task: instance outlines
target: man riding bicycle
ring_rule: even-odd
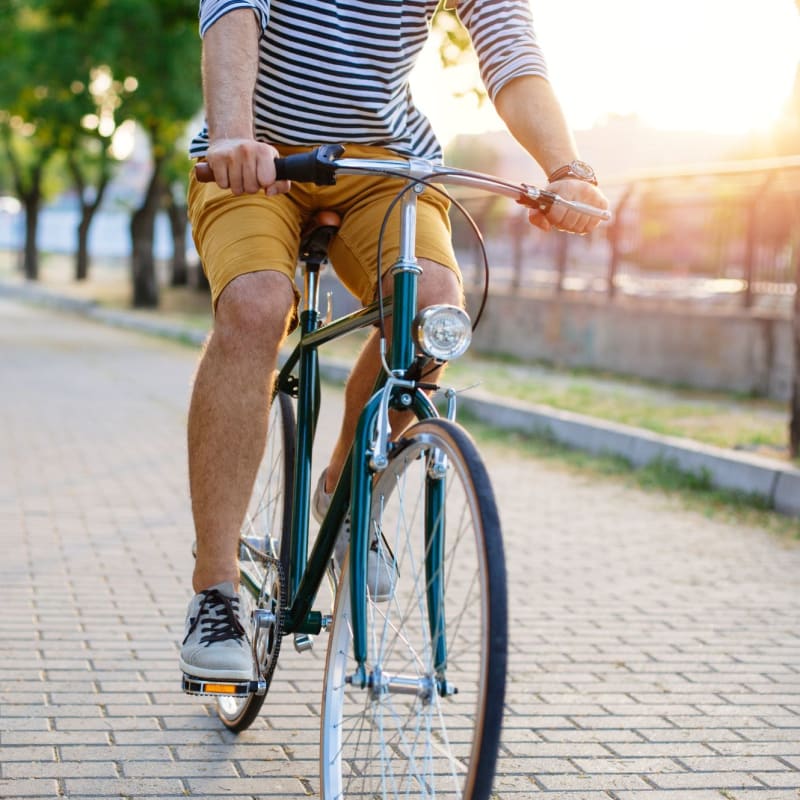
[[[237,556],[239,533],[265,442],[268,406],[279,347],[296,322],[297,292],[294,282],[299,236],[306,221],[320,208],[339,212],[342,224],[331,246],[331,259],[343,284],[365,304],[376,294],[377,231],[398,186],[366,176],[343,177],[335,186],[290,185],[276,180],[274,159],[327,143],[344,143],[351,157],[411,156],[441,160],[441,149],[429,123],[412,102],[407,80],[440,0],[200,0],[206,126],[191,142],[191,156],[207,160],[216,183],[199,183],[193,175],[189,191],[189,213],[195,242],[211,286],[215,322],[199,365],[190,406],[188,432],[190,488],[197,543],[193,587],[180,659],[182,671],[197,678],[242,681],[252,678],[252,657],[240,615]],[[546,73],[546,66],[533,32],[528,0],[460,0],[457,13],[471,35],[488,93],[508,128],[549,176],[548,190],[602,209],[608,207],[590,168],[581,161]],[[420,267],[418,307],[439,303],[463,305],[461,278],[452,248],[446,200],[427,188],[419,198],[416,250]],[[358,414],[371,393],[379,359],[376,331],[361,352],[346,386],[344,422],[327,468],[322,472],[313,503],[315,515],[323,516],[350,449]],[[599,220],[554,206],[549,212],[530,211],[530,222],[546,231],[552,227],[586,234]],[[395,212],[388,225],[382,264],[391,265],[397,252],[399,217]],[[390,574],[376,552],[370,552],[369,571]],[[384,295],[392,292],[391,280],[381,279]]]

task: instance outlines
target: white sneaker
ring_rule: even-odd
[[[231,582],[223,582],[195,595],[189,605],[186,621],[186,632],[180,654],[180,668],[191,677],[215,680],[248,681],[253,679],[253,658],[242,615],[240,599]]]
[[[367,562],[367,581],[370,594],[374,602],[385,602],[391,597],[398,575],[397,567],[391,550],[383,537],[375,536],[370,543]],[[332,569],[337,583],[341,572],[341,565],[347,553],[350,537],[350,514],[348,511],[341,526],[334,548],[332,560]],[[318,524],[322,522],[331,504],[332,494],[327,493],[324,489],[327,470],[323,470],[316,487],[312,500],[312,513]]]

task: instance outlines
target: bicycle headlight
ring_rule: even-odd
[[[431,357],[443,361],[452,360],[462,355],[470,345],[472,336],[471,323],[468,315],[459,307],[448,305],[434,305],[422,310],[414,320],[413,331],[414,338],[422,352]]]

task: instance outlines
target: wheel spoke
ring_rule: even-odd
[[[249,632],[250,641],[257,641],[256,658],[261,676],[269,683],[274,670],[280,646],[284,584],[283,571],[285,540],[291,503],[291,478],[294,460],[295,425],[293,408],[289,396],[277,392],[271,404],[266,442],[241,531],[240,570],[248,579],[242,581],[241,595],[246,619],[251,619],[251,612],[256,608],[266,609],[275,614],[276,622],[267,630],[257,635],[253,626]],[[217,705],[220,718],[227,727],[237,732],[246,728],[255,720],[266,695],[251,694],[240,698],[218,698]]]
[[[395,556],[398,574],[396,586],[388,602],[367,601],[367,674],[371,683],[365,689],[346,683],[345,677],[354,674],[348,563],[344,565],[329,643],[322,721],[322,787],[324,800],[356,798],[436,798],[484,800],[489,794],[499,738],[505,668],[505,578],[498,518],[490,492],[475,490],[487,480],[471,440],[452,424],[437,420],[417,424],[405,434],[403,449],[393,454],[387,469],[378,476],[373,492],[372,531],[382,534]],[[434,661],[441,656],[427,608],[432,585],[444,592],[444,623],[436,634],[446,636],[448,672],[459,693],[442,697]],[[426,509],[429,453],[441,449],[448,464],[443,508],[431,515]],[[426,515],[433,530],[444,521],[442,560],[430,574],[431,538],[425,533]],[[434,688],[426,693],[426,681]],[[485,557],[490,548],[495,558]]]

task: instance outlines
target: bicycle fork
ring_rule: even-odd
[[[366,407],[357,427],[353,452],[365,454],[354,461],[351,500],[350,587],[353,645],[353,652],[357,665],[355,673],[346,678],[347,684],[370,691],[374,698],[389,693],[417,696],[425,702],[430,702],[435,695],[445,697],[456,693],[457,689],[445,680],[447,657],[446,634],[444,607],[444,578],[441,567],[444,560],[445,536],[444,500],[447,467],[445,454],[434,450],[428,454],[425,500],[425,567],[428,620],[433,648],[433,675],[385,674],[378,663],[367,673],[367,562],[372,521],[373,489],[373,475],[387,468],[391,443],[389,411],[393,404],[402,408],[414,408],[419,418],[437,418],[438,412],[426,394],[415,382],[390,376],[381,390],[375,394]],[[448,393],[448,417],[455,414],[454,393]]]

